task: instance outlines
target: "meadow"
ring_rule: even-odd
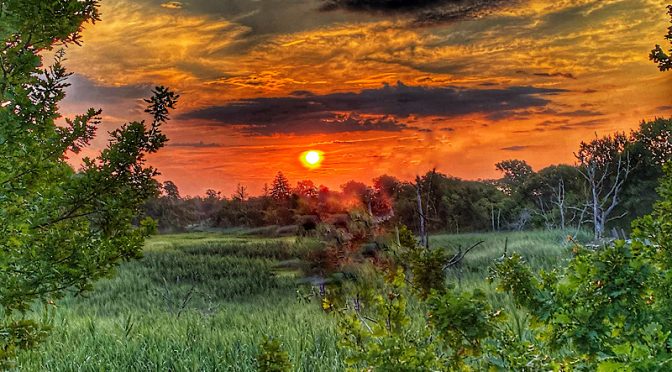
[[[49,339],[35,350],[20,354],[17,366],[19,370],[81,371],[144,371],[153,370],[254,371],[260,343],[265,336],[277,338],[288,353],[296,371],[339,371],[345,368],[337,344],[336,319],[322,311],[317,303],[307,303],[296,292],[307,285],[299,270],[306,253],[317,247],[317,243],[306,239],[253,237],[239,234],[195,233],[152,237],[146,244],[143,259],[122,264],[114,277],[97,283],[94,291],[78,297],[70,296],[58,302],[50,320],[53,328]],[[520,252],[534,267],[552,267],[560,265],[569,257],[568,233],[559,231],[448,235],[431,236],[431,246],[455,250],[458,246],[467,247],[479,241],[485,242],[467,256],[462,266],[450,272],[448,279],[465,288],[481,287],[505,307],[507,303],[505,295],[495,293],[493,285],[486,282],[487,268],[493,260],[502,255],[506,240],[509,252]]]

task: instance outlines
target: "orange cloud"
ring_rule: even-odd
[[[661,0],[562,0],[554,2],[533,0],[482,19],[434,27],[409,27],[407,21],[396,19],[357,19],[278,34],[256,32],[254,26],[242,24],[246,16],[229,17],[197,12],[180,2],[165,2],[161,6],[142,1],[110,0],[103,3],[103,21],[86,30],[84,47],[69,49],[69,66],[95,83],[110,88],[141,84],[165,84],[182,93],[181,113],[264,97],[288,97],[295,93],[323,95],[360,92],[400,81],[413,86],[440,87],[458,86],[473,89],[502,89],[518,86],[565,90],[541,110],[520,110],[502,117],[473,113],[448,118],[439,116],[407,117],[407,128],[393,133],[377,131],[316,134],[249,135],[244,122],[225,127],[214,126],[205,121],[193,119],[171,122],[166,129],[176,146],[166,148],[152,159],[168,179],[174,179],[188,193],[200,193],[210,187],[231,190],[239,181],[257,190],[280,169],[294,179],[312,178],[333,187],[352,178],[366,181],[377,174],[390,173],[409,178],[436,165],[440,170],[468,178],[495,177],[494,163],[508,157],[523,157],[538,167],[561,161],[570,162],[579,142],[595,134],[632,128],[645,119],[661,113],[657,108],[670,104],[672,89],[670,74],[660,74],[648,60],[649,49],[663,38],[667,20]],[[328,155],[321,169],[308,173],[297,160],[299,153],[317,146]],[[327,17],[323,13],[296,14],[296,17]],[[126,100],[112,105],[127,105]]]

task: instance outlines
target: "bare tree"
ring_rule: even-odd
[[[628,140],[625,134],[619,133],[612,136],[597,138],[588,143],[582,142],[579,151],[575,156],[579,161],[581,174],[587,182],[589,190],[589,195],[587,203],[592,219],[595,239],[602,239],[606,224],[625,215],[611,216],[620,202],[621,193],[631,170],[630,156],[627,151]]]
[[[561,176],[558,181],[557,187],[553,187],[553,198],[551,203],[555,205],[558,209],[560,217],[560,227],[563,231],[566,227],[566,195],[564,179]]]
[[[238,184],[237,185],[236,190],[233,196],[234,199],[239,200],[242,202],[246,201],[248,199],[249,195],[247,191],[247,187],[240,184],[240,183]]]
[[[415,184],[416,192],[416,196],[417,200],[419,217],[420,229],[420,242],[423,247],[428,247],[428,242],[426,228],[426,216],[422,201],[422,190],[421,178],[418,176],[416,176],[416,186]]]

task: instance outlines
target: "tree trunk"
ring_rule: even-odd
[[[418,210],[420,222],[420,236],[421,244],[424,248],[428,246],[428,242],[426,234],[425,217],[422,202],[421,192],[420,179],[418,176],[416,179],[416,194],[417,198]]]
[[[494,209],[494,205],[491,205],[491,217],[492,231],[495,232],[495,224]]]
[[[565,218],[565,199],[566,197],[564,184],[564,180],[561,178],[559,182],[558,189],[558,205],[560,216],[560,226],[562,230],[564,230],[566,226],[565,225],[566,223]]]
[[[592,196],[593,219],[594,229],[594,239],[599,240],[602,236],[602,222],[600,216],[600,212],[599,201],[597,193],[597,187],[594,180],[591,182]]]

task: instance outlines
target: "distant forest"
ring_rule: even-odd
[[[662,165],[672,158],[672,119],[657,119],[639,124],[639,128],[628,133],[616,133],[581,143],[575,154],[576,165],[552,165],[536,172],[523,160],[506,160],[495,165],[503,177],[495,180],[463,180],[432,170],[410,182],[400,180],[391,175],[383,175],[372,180],[370,185],[354,181],[341,185],[340,190],[333,190],[308,180],[288,180],[280,171],[260,196],[251,196],[246,187],[239,184],[235,195],[225,196],[214,190],[208,190],[205,197],[182,197],[176,185],[168,180],[160,186],[161,194],[145,204],[145,213],[158,220],[160,232],[174,232],[196,229],[241,227],[262,228],[280,234],[308,233],[322,223],[336,223],[355,211],[365,213],[375,221],[407,226],[417,232],[449,232],[453,233],[534,229],[592,229],[596,239],[628,232],[631,220],[650,212],[657,197],[656,187],[663,172]]]

